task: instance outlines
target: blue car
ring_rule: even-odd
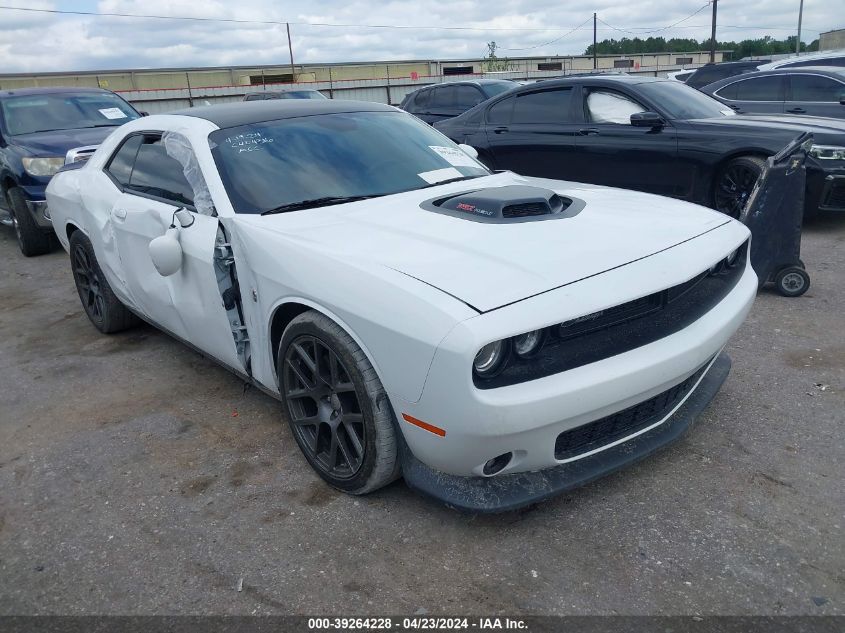
[[[95,88],[25,88],[0,91],[0,223],[14,228],[20,249],[25,256],[41,255],[52,249],[53,229],[45,198],[45,189],[51,177],[64,165],[87,159],[100,143],[117,127],[142,115],[118,95],[106,90]]]

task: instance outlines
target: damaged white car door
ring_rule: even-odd
[[[248,352],[246,331],[240,312],[240,302],[228,239],[207,197],[207,190],[202,184],[195,189],[185,176],[191,173],[190,161],[187,168],[174,155],[187,162],[184,150],[191,148],[184,136],[180,138],[182,153],[174,152],[171,143],[166,149],[167,134],[144,132],[127,137],[108,165],[106,170],[122,190],[111,209],[110,220],[128,291],[137,311],[163,329],[202,350],[234,369],[246,374],[248,367]],[[159,274],[150,253],[150,242],[165,235],[169,231],[181,249],[181,263],[173,274]],[[202,205],[194,200],[203,196]]]

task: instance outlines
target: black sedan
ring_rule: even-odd
[[[516,82],[508,80],[482,79],[452,82],[424,87],[407,94],[401,103],[400,108],[407,111],[430,124],[456,116],[492,97],[512,89],[518,86]]]
[[[622,75],[570,77],[526,86],[489,100],[455,118],[434,125],[456,142],[473,146],[488,166],[528,175],[607,185],[656,193],[710,206],[737,217],[761,172],[766,157],[773,155],[804,131],[813,132],[816,145],[808,162],[805,218],[813,217],[820,208],[845,212],[845,122],[832,119],[782,115],[737,115],[729,107],[678,81]]]
[[[784,113],[837,118],[845,118],[845,68],[825,67],[795,67],[758,72],[715,82],[699,89],[740,113]]]

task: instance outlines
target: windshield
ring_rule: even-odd
[[[643,83],[638,86],[642,93],[662,109],[671,119],[682,120],[714,118],[735,115],[734,111],[718,101],[685,84],[671,81],[660,81]]]
[[[308,116],[264,122],[218,130],[209,135],[213,157],[235,211],[239,213],[261,213],[305,201],[332,198],[369,197],[416,189],[453,179],[488,175],[489,171],[441,134],[423,122],[403,112],[355,112]]]
[[[488,98],[492,97],[517,87],[517,83],[510,81],[499,81],[491,83],[486,83],[481,86]]]
[[[104,126],[118,126],[141,116],[126,102],[112,93],[45,94],[18,96],[5,98],[0,102],[7,133],[12,136],[47,131],[89,128]]]

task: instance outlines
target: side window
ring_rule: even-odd
[[[513,123],[539,123],[543,124],[568,122],[569,118],[572,94],[572,87],[525,93],[517,95],[513,113]]]
[[[736,96],[732,98],[742,101],[784,101],[782,76],[778,75],[748,79],[736,83]]]
[[[434,88],[431,106],[437,108],[451,108],[455,106],[455,93],[456,91],[454,86],[446,86],[442,87]]]
[[[595,123],[630,124],[630,115],[647,111],[647,109],[628,97],[617,92],[604,90],[591,90],[587,97],[585,105],[587,119]]]
[[[463,109],[469,109],[482,102],[485,98],[481,91],[473,86],[467,85],[456,86],[456,96],[457,106]]]
[[[510,123],[511,119],[511,115],[514,105],[515,97],[509,97],[496,103],[487,109],[487,115],[486,117],[487,123],[492,124],[506,125]]]
[[[120,184],[125,187],[128,186],[137,153],[143,139],[139,134],[128,138],[120,147],[110,160],[105,170]]]
[[[193,205],[193,190],[184,175],[182,165],[176,160],[167,154],[159,136],[143,136],[143,142],[139,148],[129,183],[128,189],[137,192],[165,199],[179,205]]]
[[[790,77],[792,92],[791,97],[791,101],[821,102],[839,102],[841,98],[845,97],[845,84],[841,83],[830,78],[817,75],[791,75]]]

